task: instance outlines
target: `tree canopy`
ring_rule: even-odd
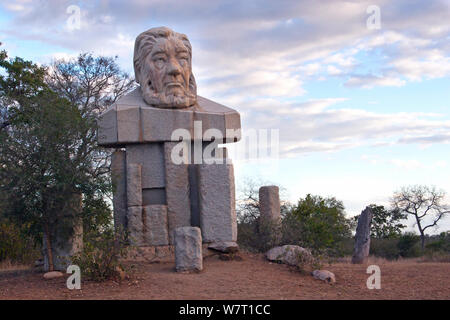
[[[111,193],[111,184],[109,174],[109,152],[98,147],[96,141],[96,122],[101,112],[133,86],[133,80],[121,71],[113,58],[95,57],[86,53],[70,61],[57,61],[50,67],[41,66],[17,57],[13,59],[8,58],[6,52],[2,51],[0,57],[0,67],[3,71],[0,75],[0,187],[3,214],[18,223],[30,223],[30,232],[39,238],[43,232],[48,234],[66,218],[67,205],[74,195],[82,195],[82,207],[80,211],[87,230],[101,228],[112,223],[110,206],[107,200]]]
[[[310,248],[316,249],[336,247],[341,240],[351,237],[352,224],[351,220],[346,218],[343,203],[334,197],[324,198],[320,196],[308,194],[305,198],[301,198],[291,212],[299,221],[301,228],[299,232],[306,243]]]

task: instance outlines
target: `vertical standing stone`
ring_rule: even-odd
[[[83,227],[82,220],[80,216],[82,208],[82,195],[78,193],[74,193],[67,201],[63,209],[64,214],[50,232],[50,239],[52,248],[53,264],[55,270],[66,270],[67,266],[71,264],[71,257],[81,251],[83,247]],[[44,260],[44,270],[49,271],[49,261],[47,251],[46,234],[44,234],[43,244]]]
[[[111,172],[113,188],[113,196],[114,218],[114,223],[116,231],[122,232],[127,230],[127,205],[126,182],[126,152],[121,150],[117,150],[112,154],[111,163]]]
[[[190,198],[189,187],[189,181],[188,162],[189,154],[185,152],[178,154],[184,162],[180,164],[175,164],[172,158],[172,151],[176,146],[186,142],[164,142],[165,166],[165,175],[166,193],[169,236],[170,245],[174,243],[174,230],[180,227],[191,226]],[[186,150],[188,150],[186,145]]]
[[[160,246],[169,244],[168,230],[167,213],[167,205],[150,205],[143,207],[143,215],[145,215],[145,220],[144,232],[145,244],[152,246]]]
[[[277,186],[264,186],[259,189],[259,200],[261,219],[268,221],[278,222],[280,219],[280,208],[279,187]]]
[[[202,258],[203,260],[202,251],[202,241],[201,232],[198,227],[182,227],[175,229],[174,233],[175,249],[175,257],[176,271],[179,272],[200,271],[203,269]]]
[[[127,203],[128,207],[127,212],[128,228],[130,240],[130,243],[134,245],[141,246],[145,244],[144,239],[144,218],[145,218],[142,214],[142,182],[141,178],[142,176],[141,172],[142,168],[141,164],[127,163],[127,174],[126,178],[127,184]]]
[[[237,241],[237,227],[235,205],[235,193],[233,165],[229,164],[203,164],[198,166],[198,185],[199,191],[200,223],[204,242],[233,241]]]
[[[373,216],[373,210],[369,207],[365,207],[367,208],[363,211],[358,219],[357,229],[356,230],[354,252],[352,258],[352,264],[361,264],[366,262],[369,254],[370,246],[370,235],[371,223]]]
[[[129,163],[127,166],[127,174],[126,178],[127,184],[127,201],[128,207],[137,206],[142,206],[142,172],[141,174],[142,167],[140,164]]]

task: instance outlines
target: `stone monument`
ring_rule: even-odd
[[[265,220],[275,222],[279,222],[281,218],[280,213],[280,209],[279,186],[262,186],[259,190],[259,201],[261,218]]]
[[[370,248],[370,234],[371,224],[373,216],[373,212],[370,207],[366,207],[366,208],[361,214],[358,219],[357,227],[355,237],[355,241],[354,252],[352,258],[352,264],[361,264],[366,262],[369,254]]]
[[[135,77],[140,86],[120,99],[102,114],[98,123],[98,145],[117,149],[112,155],[111,166],[114,190],[114,218],[116,227],[129,231],[130,241],[136,246],[165,246],[174,244],[175,229],[182,227],[200,227],[203,243],[236,242],[237,232],[233,165],[227,157],[226,148],[220,148],[219,144],[237,142],[240,138],[240,116],[237,111],[197,95],[196,83],[192,70],[192,48],[187,36],[176,32],[166,27],[158,27],[143,32],[136,38],[134,52],[134,65]]]

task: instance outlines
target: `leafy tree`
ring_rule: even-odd
[[[343,203],[337,200],[333,197],[325,198],[308,194],[305,198],[300,199],[297,205],[293,208],[292,213],[296,218],[300,224],[301,228],[298,232],[301,234],[306,246],[316,250],[337,248],[339,244],[343,239],[351,237],[351,232],[352,224],[351,220],[346,218]]]
[[[20,224],[29,222],[31,234],[38,237],[44,233],[50,269],[53,269],[52,247],[54,239],[52,239],[56,226],[71,225],[75,216],[67,217],[68,204],[79,195],[83,195],[83,202],[78,205],[86,228],[96,228],[109,225],[111,221],[111,211],[104,195],[110,195],[111,185],[109,175],[109,154],[96,146],[96,120],[100,113],[132,86],[132,80],[120,71],[112,58],[96,58],[88,54],[82,54],[77,60],[68,62],[58,61],[50,68],[42,67],[20,58],[8,59],[4,50],[0,56],[0,66],[4,71],[0,77],[0,191],[5,199],[3,202],[5,214]]]
[[[82,53],[76,58],[68,60],[55,60],[46,76],[46,82],[50,88],[60,96],[68,100],[71,104],[76,106],[84,125],[80,128],[77,146],[74,156],[87,164],[85,170],[92,181],[97,181],[110,186],[110,150],[97,146],[97,121],[99,115],[126,93],[135,87],[135,82],[128,74],[122,71],[116,62],[116,58],[100,56],[96,57],[89,53]],[[83,209],[84,223],[84,230],[94,229],[100,226],[105,227],[111,223],[109,204],[105,202],[105,195],[111,199],[110,193],[96,187],[94,183],[90,185],[95,187],[91,189],[84,188],[84,205]]]
[[[83,173],[77,169],[77,163],[72,162],[72,156],[81,119],[76,108],[65,99],[61,98],[47,87],[44,81],[45,69],[30,62],[15,57],[15,59],[1,62],[1,67],[5,68],[6,76],[0,76],[0,89],[4,98],[8,103],[6,107],[8,116],[7,121],[8,126],[4,127],[0,135],[0,166],[1,189],[8,197],[8,210],[12,219],[16,219],[18,224],[27,223],[44,232],[50,269],[53,269],[52,241],[51,237],[58,220],[62,219],[64,212],[66,200],[72,198],[74,193],[80,193],[83,183]]]
[[[372,203],[369,207],[371,208],[373,213],[373,217],[371,227],[371,237],[379,239],[388,238],[395,238],[401,236],[402,229],[406,227],[406,225],[401,224],[400,221],[406,218],[406,215],[401,213],[398,209],[388,210],[383,206],[380,206]],[[359,215],[354,217],[355,223],[358,219]]]
[[[415,186],[404,187],[399,191],[394,193],[392,200],[394,208],[400,212],[413,216],[420,234],[422,251],[424,249],[426,236],[425,231],[429,228],[437,226],[438,222],[450,213],[450,205],[442,202],[444,201],[446,193],[442,190],[438,190],[434,187],[417,185]]]

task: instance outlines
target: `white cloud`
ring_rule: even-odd
[[[349,78],[345,83],[346,86],[351,87],[359,87],[366,88],[370,89],[376,86],[391,86],[400,87],[405,85],[406,81],[399,78],[386,76],[364,75],[356,75]]]
[[[408,170],[413,170],[421,168],[423,168],[423,164],[420,161],[412,159],[407,160],[399,159],[394,159],[390,160],[390,164],[391,163],[397,167]]]
[[[450,141],[444,131],[450,128],[449,122],[437,118],[433,115],[420,113],[375,113],[357,107],[353,108],[346,107],[344,98],[312,99],[296,104],[306,92],[305,83],[312,80],[324,80],[330,75],[341,80],[347,87],[370,88],[377,86],[401,87],[412,81],[449,76],[450,70],[448,37],[450,33],[448,3],[437,1],[416,3],[417,8],[412,10],[408,1],[379,1],[382,17],[382,29],[378,31],[368,30],[365,23],[366,9],[370,1],[347,2],[339,1],[286,1],[281,3],[244,1],[238,7],[219,2],[130,1],[125,3],[120,1],[86,2],[81,5],[83,29],[69,33],[64,30],[67,18],[66,8],[73,2],[51,0],[47,2],[28,2],[18,1],[9,3],[26,6],[28,10],[12,11],[13,19],[4,33],[22,40],[32,40],[65,48],[70,52],[90,51],[107,55],[118,55],[125,69],[132,71],[132,50],[135,36],[147,28],[159,25],[167,25],[178,31],[188,34],[193,46],[193,66],[200,94],[239,109],[246,128],[279,128],[285,154],[339,150],[361,145],[370,146],[390,145],[400,143],[442,143]]]
[[[335,75],[339,75],[343,73],[343,71],[332,65],[329,65],[327,68],[327,70],[328,74],[333,76]]]

